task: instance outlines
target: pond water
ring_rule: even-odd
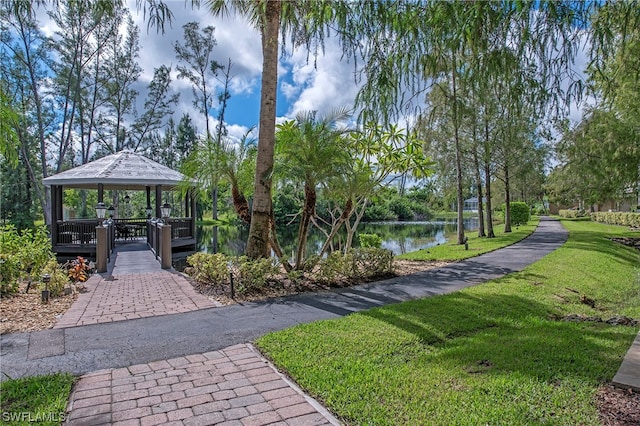
[[[383,240],[382,247],[389,249],[395,254],[402,254],[434,246],[445,242],[447,237],[455,232],[457,228],[457,219],[436,219],[431,221],[409,222],[376,222],[360,224],[354,240],[354,246],[358,246],[358,233],[378,234]],[[198,250],[210,253],[219,252],[229,255],[239,255],[244,252],[248,235],[248,227],[215,226],[199,226],[197,230]],[[293,254],[296,247],[297,225],[278,226],[278,240],[284,252]],[[307,250],[308,253],[317,253],[324,242],[324,235],[316,229],[312,227],[309,234]],[[465,231],[478,230],[478,217],[464,218]],[[337,237],[337,246],[346,239],[344,233]]]

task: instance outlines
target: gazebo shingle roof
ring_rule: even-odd
[[[132,151],[124,150],[113,154],[43,179],[44,185],[49,186],[56,185],[74,188],[97,189],[99,184],[103,184],[103,189],[118,189],[141,190],[148,186],[154,186],[161,185],[167,189],[176,187],[187,179],[184,175]]]

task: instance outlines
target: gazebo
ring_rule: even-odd
[[[95,259],[97,243],[96,229],[103,225],[108,228],[109,251],[118,243],[133,239],[146,239],[151,249],[158,253],[157,228],[164,224],[171,225],[171,249],[186,250],[195,249],[196,242],[195,223],[195,206],[194,187],[188,184],[189,180],[182,174],[132,151],[124,150],[77,167],[43,179],[44,185],[51,188],[51,235],[53,250],[60,256],[84,255]],[[146,191],[146,218],[118,217],[110,217],[104,197],[105,190],[134,191]],[[89,189],[97,190],[96,219],[63,220],[64,188]],[[184,186],[186,181],[189,188],[184,199],[184,218],[170,217],[171,206],[162,202],[163,191],[174,191]]]

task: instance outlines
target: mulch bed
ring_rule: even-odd
[[[305,293],[324,291],[334,288],[342,288],[364,283],[382,280],[445,266],[452,262],[437,262],[393,260],[394,274],[374,277],[368,280],[352,281],[343,281],[328,283],[319,282],[312,279],[311,275],[307,274],[293,281],[284,273],[276,280],[269,282],[259,290],[251,292],[239,292],[236,287],[233,298],[231,296],[231,288],[229,284],[221,286],[213,286],[196,282],[185,274],[186,277],[197,291],[223,305],[254,301],[259,301],[273,298]]]
[[[640,237],[611,237],[610,240],[627,246],[633,247],[640,250]]]
[[[603,426],[625,426],[640,425],[640,393],[634,392],[630,389],[625,390],[612,387],[613,386],[603,386],[596,395],[596,404],[601,422]]]
[[[30,288],[29,293],[25,293],[26,287],[26,283],[21,283],[17,293],[13,295],[0,298],[0,334],[19,332],[25,332],[42,330],[52,328],[60,317],[66,312],[77,298],[77,294],[62,296],[50,299],[48,303],[42,303],[41,298],[41,290],[34,285]]]

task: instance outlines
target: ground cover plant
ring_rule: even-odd
[[[609,237],[630,235],[626,228],[581,221],[562,221],[571,233],[568,242],[562,247],[521,272],[452,294],[397,304],[358,313],[336,320],[317,322],[266,335],[257,341],[259,347],[306,390],[323,402],[348,424],[423,424],[450,425],[504,424],[517,425],[542,424],[600,424],[596,400],[603,385],[610,381],[638,331],[637,327],[615,325],[594,321],[565,321],[571,313],[573,318],[599,317],[605,320],[620,314],[640,320],[640,287],[638,283],[639,251],[610,241]]]
[[[468,232],[466,235],[468,239],[468,249],[463,245],[459,245],[454,238],[449,238],[447,242],[443,244],[425,249],[396,256],[397,259],[405,260],[428,261],[452,261],[461,260],[479,255],[502,248],[520,241],[530,235],[536,228],[539,222],[539,217],[532,217],[526,225],[514,226],[513,231],[505,234],[502,226],[498,226],[494,228],[495,238],[478,237],[476,232]]]
[[[21,425],[34,422],[40,425],[58,425],[64,422],[68,397],[75,379],[71,374],[55,374],[53,375],[32,377],[13,380],[7,380],[0,383],[0,391],[1,419],[4,425]]]

